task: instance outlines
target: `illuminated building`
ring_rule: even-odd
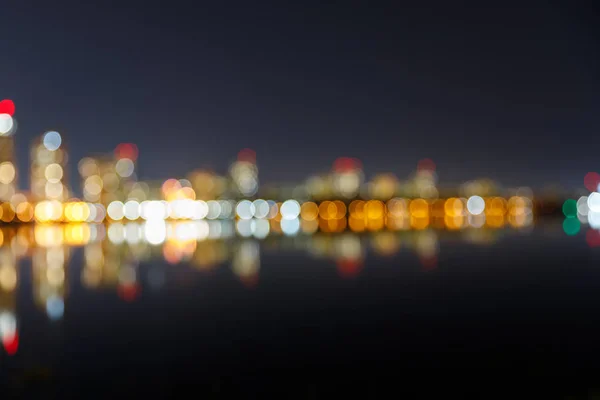
[[[68,156],[63,144],[61,135],[55,131],[48,131],[41,137],[36,139],[33,143],[30,150],[31,164],[31,189],[33,197],[37,200],[51,200],[66,201],[70,196],[69,189],[67,185],[67,166]]]
[[[345,198],[353,198],[357,196],[364,180],[364,176],[361,162],[357,159],[345,157],[341,157],[336,160],[333,167],[332,176],[334,190],[336,195]]]
[[[188,175],[188,179],[192,186],[196,195],[196,199],[205,201],[218,199],[222,197],[226,189],[227,183],[225,178],[211,171],[205,170],[196,170]]]
[[[232,189],[234,197],[253,197],[257,192],[259,187],[258,174],[258,169],[256,163],[256,153],[252,150],[248,149],[244,149],[239,152],[237,160],[231,165],[229,170],[233,185]]]
[[[14,137],[16,130],[16,123],[13,118],[14,112],[14,103],[9,100],[2,100],[0,103],[0,200],[7,201],[16,193],[17,171],[16,165]]]
[[[382,200],[388,200],[396,195],[399,187],[399,183],[397,178],[392,174],[381,174],[374,177],[369,183],[367,187],[368,191],[368,197],[370,198]]]
[[[138,156],[138,152],[137,147],[133,144],[127,143],[123,143],[118,146],[113,154],[102,155],[86,157],[81,160],[78,165],[79,172],[82,179],[82,188],[84,199],[90,202],[98,202],[106,206],[113,201],[126,201],[132,191],[135,198],[141,198],[145,196],[146,188],[142,185],[136,185],[136,163]]]
[[[418,197],[431,199],[439,197],[439,192],[436,186],[437,182],[436,167],[434,162],[429,159],[424,159],[418,162],[417,170],[413,177],[412,182],[409,184],[408,193],[411,197]]]

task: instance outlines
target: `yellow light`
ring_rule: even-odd
[[[319,217],[324,220],[336,219],[335,218],[337,214],[337,210],[336,207],[334,203],[330,201],[323,201],[319,206]]]
[[[59,286],[63,284],[64,282],[65,276],[65,272],[63,268],[59,267],[51,267],[47,269],[46,274],[47,281],[53,286]]]
[[[76,224],[69,224],[65,226],[65,230],[64,235],[66,244],[75,246],[79,246],[84,245],[88,243],[90,239],[90,227],[86,224],[78,223]]]
[[[4,162],[0,163],[0,183],[7,184],[8,184],[12,183],[15,178],[16,174],[16,171],[14,165],[10,162],[6,161],[8,162]]]
[[[333,202],[336,208],[336,213],[335,218],[337,219],[341,219],[345,217],[346,215],[347,210],[346,206],[343,201],[338,200],[336,200]]]
[[[103,183],[102,178],[98,175],[93,175],[88,177],[85,181],[84,186],[84,192],[93,196],[98,196],[101,192],[103,187]]]
[[[438,200],[435,200],[431,203],[430,212],[431,217],[444,219],[443,218],[445,214],[445,201],[441,199],[436,199]]]
[[[409,207],[410,212],[412,217],[420,219],[429,217],[429,205],[427,201],[423,199],[415,199],[410,202]]]
[[[446,227],[450,230],[457,230],[462,229],[465,224],[465,220],[464,216],[459,215],[457,216],[445,215],[444,220]]]
[[[385,206],[383,202],[378,200],[369,200],[365,205],[365,214],[368,219],[382,219],[385,213]]]
[[[0,288],[5,291],[9,292],[13,291],[16,287],[17,283],[17,275],[15,267],[11,265],[2,265],[0,268]]]
[[[364,219],[366,215],[365,214],[365,202],[361,200],[355,200],[350,203],[349,207],[349,211],[350,215],[351,216],[357,219]]]
[[[387,203],[388,215],[396,218],[401,217],[409,217],[408,206],[406,199],[394,198],[395,199],[390,199]]]
[[[494,197],[486,200],[486,210],[485,208],[486,215],[495,216],[504,216],[507,210],[506,209],[507,203],[505,199],[498,197]]]
[[[48,198],[56,199],[62,196],[63,194],[64,188],[62,183],[58,182],[52,182],[48,181],[45,185],[45,193]]]
[[[463,203],[460,199],[456,198],[450,198],[445,201],[444,206],[444,210],[445,214],[451,217],[461,216],[463,215],[464,207]]]
[[[503,227],[505,222],[504,215],[500,215],[490,214],[486,216],[486,225],[492,228],[499,228]]]
[[[59,225],[46,225],[36,224],[34,227],[34,236],[36,244],[41,247],[55,247],[63,245],[63,228]]]
[[[63,169],[59,164],[55,163],[48,165],[45,169],[44,174],[45,178],[50,182],[55,183],[59,183],[63,176]]]
[[[17,205],[16,210],[17,217],[20,221],[25,222],[29,222],[33,219],[34,213],[34,209],[32,204],[28,202],[22,202]]]
[[[306,202],[302,204],[301,209],[301,218],[306,221],[314,221],[318,217],[319,211],[319,206],[313,202]]]
[[[411,227],[417,230],[420,230],[425,229],[429,226],[430,220],[428,216],[422,217],[417,217],[413,215],[410,220]]]
[[[3,203],[1,207],[2,211],[0,219],[4,222],[12,222],[15,216],[15,211],[13,205],[9,203]]]
[[[350,229],[355,232],[363,232],[366,228],[366,226],[364,218],[357,218],[353,216],[350,216],[348,221]]]
[[[382,216],[378,218],[371,218],[367,219],[367,229],[371,231],[378,231],[383,229],[384,227],[385,222],[383,216]]]

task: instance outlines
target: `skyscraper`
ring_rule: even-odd
[[[70,196],[70,191],[67,182],[67,166],[68,156],[60,134],[55,131],[48,131],[32,143],[30,156],[31,158],[31,190],[35,200],[51,200],[66,201]]]
[[[13,117],[15,109],[12,101],[3,99],[0,103],[0,201],[9,201],[16,192],[17,173],[15,155],[14,137],[16,130],[16,123]]]

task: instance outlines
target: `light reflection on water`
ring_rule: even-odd
[[[19,292],[31,290],[26,295],[50,322],[61,320],[71,301],[78,300],[69,294],[78,291],[107,290],[117,294],[123,302],[132,302],[139,298],[143,290],[160,290],[168,283],[166,269],[185,267],[200,273],[226,268],[249,290],[260,283],[261,258],[276,254],[299,253],[308,259],[323,260],[335,269],[340,279],[356,279],[368,266],[368,256],[387,257],[403,252],[416,256],[423,272],[437,268],[441,251],[451,252],[454,245],[462,243],[487,246],[492,245],[507,235],[528,235],[533,228],[532,224],[516,228],[513,224],[498,224],[460,229],[410,229],[386,230],[358,233],[347,230],[335,233],[316,231],[302,226],[302,222],[275,225],[264,220],[202,221],[183,222],[148,221],[143,223],[36,225],[6,226],[1,229],[2,243],[0,250],[0,333],[5,355],[13,355],[19,352],[20,318],[16,300]],[[31,262],[30,274],[24,273],[23,266]],[[562,233],[557,221],[555,232]],[[151,268],[139,268],[143,264]]]

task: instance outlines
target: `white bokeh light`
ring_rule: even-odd
[[[253,218],[255,211],[255,207],[253,203],[251,201],[247,200],[242,200],[237,204],[236,209],[236,214],[237,214],[239,218],[246,220]]]
[[[107,213],[109,217],[113,220],[118,221],[122,220],[124,216],[124,205],[122,202],[118,201],[113,201],[108,205],[107,209]]]
[[[284,201],[280,208],[280,212],[283,220],[292,220],[297,219],[300,214],[301,208],[300,204],[295,200],[292,199]]]
[[[139,218],[140,216],[140,210],[141,208],[139,202],[138,202],[134,200],[130,200],[125,203],[123,209],[124,217],[130,220],[135,220]]]
[[[483,198],[479,196],[471,196],[467,201],[467,209],[471,215],[479,215],[484,212],[485,208],[485,202]]]
[[[62,141],[61,135],[58,132],[54,131],[49,131],[44,134],[43,139],[43,144],[48,150],[53,151],[57,150],[61,145]]]
[[[588,202],[588,198],[587,196],[583,196],[578,199],[577,204],[577,210],[578,214],[585,216],[587,216],[589,212]]]
[[[9,135],[12,131],[14,123],[13,118],[8,114],[0,114],[0,135],[5,136],[5,135]]]
[[[596,212],[600,212],[600,193],[596,192],[592,192],[588,197],[587,202],[588,207],[590,211],[596,213]]]
[[[258,199],[253,202],[255,209],[254,217],[260,219],[266,218],[268,216],[270,209],[270,204],[265,200],[262,199]]]
[[[300,228],[300,222],[298,218],[293,218],[295,219],[282,219],[280,223],[281,229],[284,234],[288,236],[293,236],[297,234]]]

